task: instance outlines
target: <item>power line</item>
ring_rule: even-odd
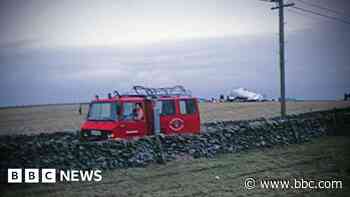
[[[337,17],[326,15],[312,10],[301,8],[296,6],[292,6],[294,7],[290,7],[300,11],[313,14],[316,15],[324,17],[340,22],[347,24],[349,24],[350,26],[350,21]]]
[[[324,10],[329,12],[333,12],[333,13],[343,17],[350,18],[349,16],[344,15],[344,13],[336,10],[334,9],[332,9],[325,7],[312,3],[302,0],[295,0],[301,2],[303,4],[313,7]]]
[[[310,13],[306,13],[299,10],[294,10],[289,8],[287,9],[289,13],[291,13],[301,16],[309,18],[314,20],[318,20],[319,22],[320,18],[318,15],[313,15],[313,14],[311,15]],[[330,19],[326,19],[327,21]],[[333,23],[333,20],[332,21]]]
[[[308,17],[312,19],[319,20],[320,18],[318,16],[310,15],[306,13],[295,10],[289,8],[287,9],[289,13],[290,11],[291,13],[306,17]]]

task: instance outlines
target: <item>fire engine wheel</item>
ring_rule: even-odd
[[[170,130],[171,129],[174,131],[178,131],[182,129],[183,129],[184,125],[184,121],[182,119],[178,118],[176,118],[172,119],[169,123]]]

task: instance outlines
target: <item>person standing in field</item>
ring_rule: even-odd
[[[79,104],[79,110],[78,108],[79,115],[82,115],[82,106],[83,105]]]

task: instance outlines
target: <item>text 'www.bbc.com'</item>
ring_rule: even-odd
[[[339,180],[315,180],[299,178],[289,179],[257,179],[249,177],[244,180],[244,188],[248,190],[257,189],[278,190],[299,189],[306,189],[317,190],[315,189],[321,190],[325,189],[332,190],[342,189],[343,187],[343,181]]]

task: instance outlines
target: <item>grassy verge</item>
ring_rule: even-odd
[[[1,196],[258,196],[262,195],[269,196],[281,195],[286,196],[302,195],[311,196],[348,196],[350,189],[350,151],[349,147],[350,137],[322,137],[311,142],[304,144],[275,147],[270,149],[256,150],[234,154],[224,154],[211,159],[201,159],[174,161],[164,165],[154,165],[144,168],[134,168],[119,170],[107,171],[103,172],[103,180],[98,183],[70,183],[26,185],[6,185]],[[343,189],[325,190],[271,190],[261,189],[245,190],[244,179],[248,177],[252,177],[259,180],[265,177],[284,179],[301,178],[305,179],[342,180]]]

